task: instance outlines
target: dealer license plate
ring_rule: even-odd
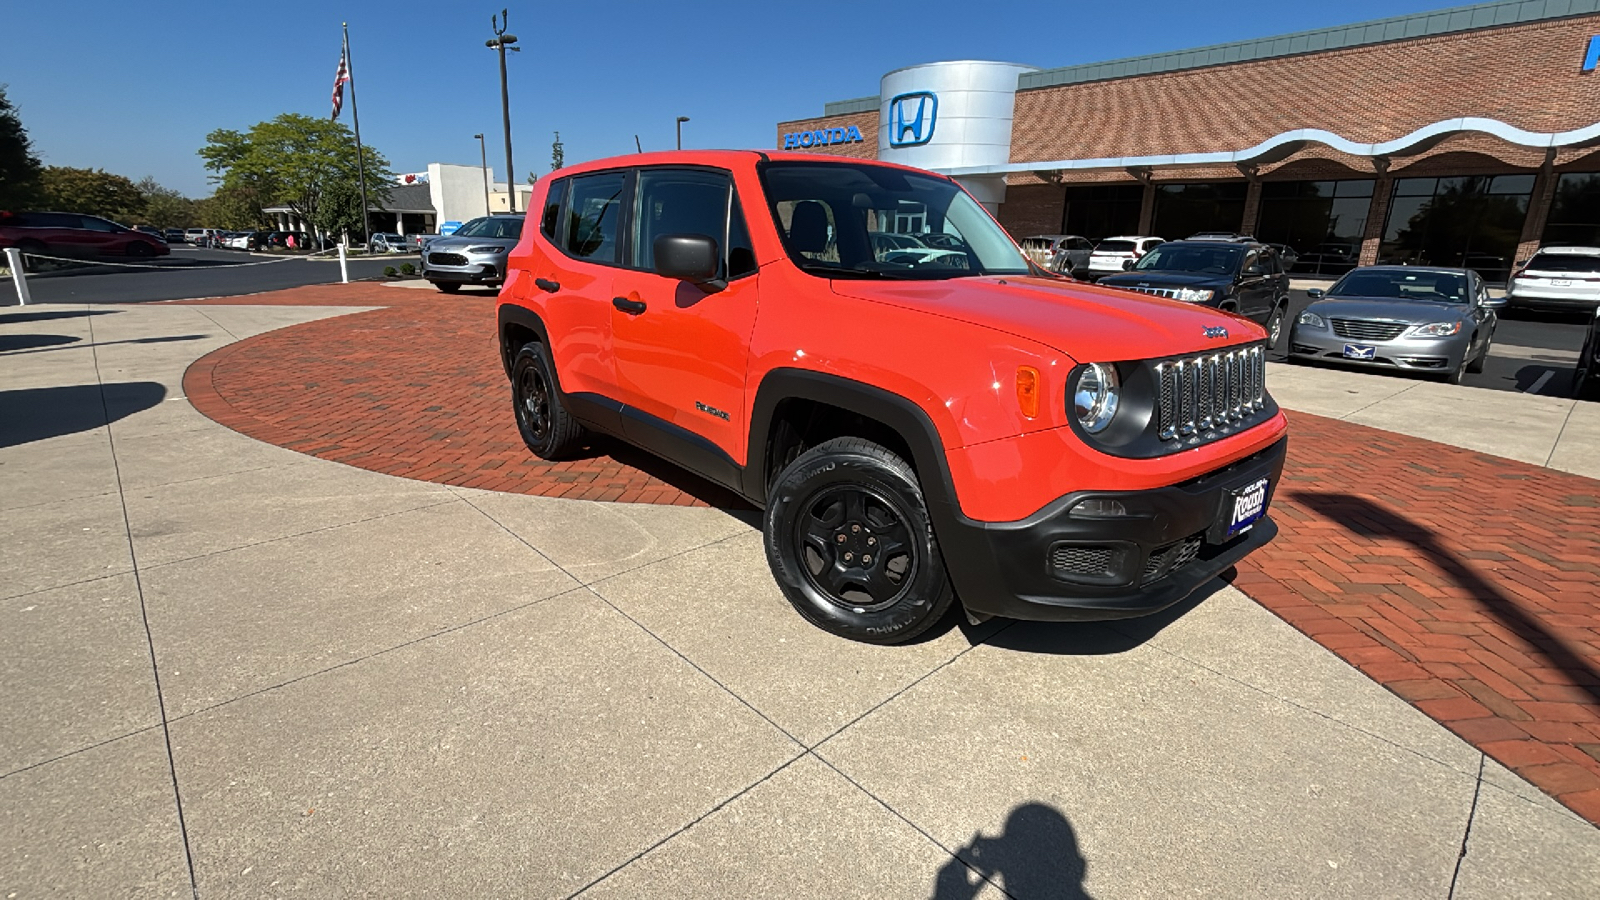
[[[1230,538],[1249,530],[1265,512],[1270,479],[1262,478],[1234,493],[1230,519],[1226,535]]]
[[[1572,282],[1570,279],[1551,279],[1551,286],[1556,287],[1567,287],[1571,286]]]
[[[1354,344],[1345,344],[1343,348],[1343,358],[1358,360],[1371,360],[1375,359],[1376,347]]]

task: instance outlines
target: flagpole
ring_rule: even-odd
[[[349,81],[351,108],[354,133],[358,154],[358,174],[363,215],[362,219],[363,239],[370,240],[370,217],[364,168],[364,152],[360,137],[355,80],[353,74],[353,61],[350,56],[348,33],[348,25],[346,21],[343,25],[343,48]]]

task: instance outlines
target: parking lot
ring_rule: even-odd
[[[0,867],[19,896],[160,895],[185,890],[191,866],[201,895],[1014,896],[1588,896],[1600,881],[1600,764],[1582,764],[1595,726],[1594,541],[1592,462],[1600,433],[1593,405],[1543,397],[1532,410],[1474,389],[1296,365],[1270,376],[1296,428],[1273,554],[1160,617],[1099,625],[949,624],[911,647],[878,648],[832,639],[797,619],[770,581],[753,513],[682,472],[608,445],[571,464],[531,460],[509,421],[504,376],[478,333],[493,319],[491,298],[371,285],[325,286],[197,304],[72,304],[0,311],[0,466],[7,554],[0,624],[7,730],[0,767]],[[1456,496],[1477,496],[1489,530],[1460,534]],[[1513,435],[1491,425],[1512,410],[1525,421]],[[1459,447],[1435,442],[1452,410]]]

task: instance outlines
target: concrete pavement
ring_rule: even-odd
[[[1200,601],[1151,619],[1084,627],[999,622],[948,631],[908,648],[875,648],[832,639],[799,620],[771,584],[751,517],[718,509],[606,504],[493,492],[393,478],[259,443],[198,415],[181,394],[189,362],[240,337],[349,310],[238,306],[38,307],[0,311],[0,340],[47,333],[77,340],[0,352],[0,693],[0,895],[37,896],[557,896],[1163,897],[1184,894],[1293,897],[1586,897],[1600,891],[1600,832],[1222,582]],[[1317,382],[1279,367],[1272,388],[1285,406],[1427,430],[1430,398],[1342,372]],[[1586,464],[1588,413],[1572,405],[1518,439],[1478,435],[1537,465]]]

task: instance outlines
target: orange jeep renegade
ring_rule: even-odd
[[[958,599],[973,622],[994,616],[1047,620],[1104,619],[1148,614],[1183,598],[1277,533],[1265,513],[1284,460],[1287,423],[1265,388],[1264,332],[1250,321],[1209,308],[1076,283],[1036,268],[981,205],[950,178],[895,165],[798,154],[726,151],[647,154],[581,164],[540,181],[499,302],[499,341],[520,432],[534,454],[553,461],[582,451],[589,431],[613,435],[727,487],[764,509],[765,548],[776,583],[804,618],[838,635],[879,644],[908,641],[934,625]]]

